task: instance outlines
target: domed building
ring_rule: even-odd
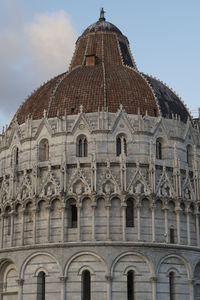
[[[87,28],[76,42],[76,48],[68,71],[52,79],[43,85],[22,103],[10,124],[0,137],[0,286],[0,294],[2,300],[144,300],[200,300],[200,222],[199,218],[200,206],[200,119],[194,120],[180,98],[168,87],[160,81],[139,71],[131,54],[128,40],[117,27],[106,21],[102,10],[99,20]]]

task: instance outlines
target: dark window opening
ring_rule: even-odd
[[[126,227],[134,227],[134,209],[133,202],[130,198],[128,201],[127,199],[126,215]]]
[[[77,228],[77,208],[75,204],[72,204],[71,207],[71,228]]]
[[[128,271],[127,276],[127,300],[133,300],[135,299],[134,294],[134,271],[130,270],[132,271]]]
[[[119,136],[118,138],[117,136],[116,145],[116,155],[119,156],[120,156],[121,153],[122,155],[122,151],[126,156],[127,154],[127,145],[126,140],[124,136]]]
[[[88,270],[84,270],[86,271],[83,271],[82,276],[82,295],[81,300],[91,300],[91,276],[89,271]]]
[[[119,136],[117,139],[117,144],[116,147],[117,145],[116,153],[118,157],[121,153],[121,140]]]
[[[158,110],[154,109],[154,116],[157,117],[158,116],[157,111]]]
[[[170,300],[175,300],[176,296],[175,287],[175,274],[174,272],[170,272],[169,277],[169,286]]]
[[[158,139],[156,142],[156,158],[158,159],[162,159],[162,144]]]
[[[39,272],[37,279],[37,300],[45,300],[45,279],[46,275],[45,273],[41,271],[42,272]]]
[[[78,141],[78,145],[77,154],[78,157],[87,157],[88,155],[88,143],[86,138],[84,137],[80,137]]]
[[[19,162],[19,150],[20,149],[16,148],[16,151],[15,162],[17,166]]]
[[[175,242],[174,232],[174,228],[170,228],[170,243],[174,244]]]

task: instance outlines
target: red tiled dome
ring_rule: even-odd
[[[48,117],[55,117],[59,111],[59,115],[70,114],[77,114],[80,110],[80,105],[83,105],[83,112],[94,112],[102,108],[107,108],[109,112],[117,112],[121,103],[127,113],[133,114],[137,114],[139,107],[143,116],[147,111],[150,116],[160,115],[171,118],[172,113],[182,113],[182,120],[185,122],[189,114],[180,99],[170,90],[160,82],[145,75],[140,73],[137,69],[129,49],[129,44],[127,39],[116,26],[105,21],[105,19],[101,19],[87,28],[77,41],[74,55],[70,66],[69,71],[54,78],[46,83],[31,95],[20,107],[15,115],[19,124],[22,124],[27,116],[31,116],[34,119],[41,119],[45,109]]]

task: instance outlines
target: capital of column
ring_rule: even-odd
[[[37,207],[34,207],[34,209],[33,207],[31,211],[33,211],[31,212],[35,214],[40,211],[39,210]]]
[[[97,203],[98,202],[94,201],[91,203],[91,206],[94,210],[97,206]]]
[[[60,278],[59,276],[60,282],[65,283],[66,282],[68,277],[66,276],[61,276]]]
[[[168,211],[169,209],[169,207],[165,205],[164,205],[162,209],[164,211]]]
[[[178,214],[183,210],[179,207],[175,207],[175,211],[177,215]]]
[[[154,211],[156,207],[156,204],[155,203],[151,205],[150,208],[153,212]]]
[[[66,205],[63,203],[61,206],[61,210],[63,213],[66,209]]]
[[[150,281],[155,282],[157,282],[158,278],[157,276],[152,276],[151,278],[150,276]]]
[[[106,275],[105,278],[107,282],[111,282],[113,278],[111,275]]]
[[[9,216],[13,216],[17,214],[16,213],[14,210],[11,210],[8,214]]]
[[[17,279],[16,281],[19,286],[23,286],[24,282],[24,280],[22,279]]]
[[[187,214],[185,215],[190,215],[192,213],[190,208],[186,208],[185,213]]]
[[[5,217],[5,213],[1,213],[0,218],[4,218]]]
[[[141,204],[140,202],[136,204],[136,208],[139,209],[140,209],[142,205]]]
[[[81,204],[80,202],[76,204],[76,207],[79,209],[83,208],[82,207],[82,202]]]
[[[195,282],[194,279],[188,279],[188,284],[192,286],[194,283]]]
[[[105,206],[108,210],[111,206],[111,204],[110,203],[106,203]]]
[[[50,211],[51,209],[52,211],[52,209],[51,205],[47,205],[45,208]]]

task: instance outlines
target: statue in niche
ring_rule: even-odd
[[[104,185],[103,191],[107,194],[110,194],[114,192],[114,188],[113,184],[109,181],[107,181]]]
[[[26,188],[24,188],[22,192],[22,194],[21,198],[23,199],[27,198],[28,194]]]
[[[138,194],[143,193],[143,184],[141,182],[137,182],[135,188],[135,193]]]
[[[164,196],[169,196],[169,185],[168,187],[167,183],[164,183],[162,187],[161,188],[161,195]]]
[[[53,188],[51,188],[51,185],[48,185],[46,192],[47,197],[48,196],[52,196],[54,193]]]
[[[189,189],[187,188],[186,187],[185,192],[184,194],[186,199],[191,199],[191,193]]]
[[[76,195],[81,195],[84,191],[84,187],[81,181],[80,181],[75,184],[74,185],[74,190],[73,188],[74,193],[78,194]]]

